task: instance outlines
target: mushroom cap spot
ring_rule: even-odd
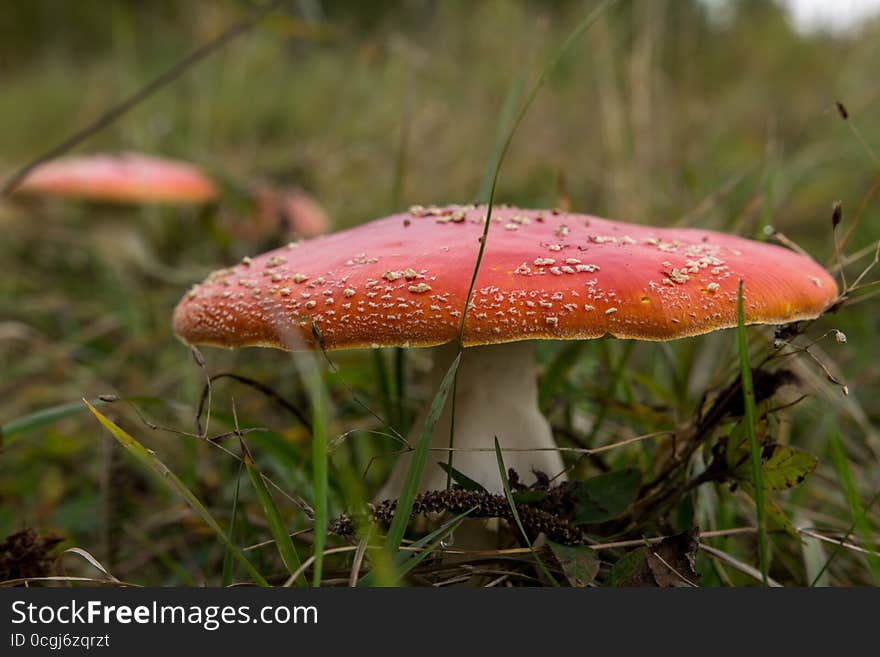
[[[584,339],[605,336],[650,340],[670,340],[736,326],[737,284],[743,279],[746,323],[780,324],[817,317],[838,298],[836,281],[812,259],[779,246],[705,230],[644,226],[573,213],[540,211],[500,206],[494,208],[486,248],[465,321],[464,341],[467,346],[530,339]],[[485,207],[464,206],[430,207],[403,215],[396,215],[303,242],[300,249],[283,248],[253,257],[251,262],[216,272],[184,296],[174,312],[174,330],[184,342],[229,347],[262,346],[296,350],[314,348],[316,332],[327,350],[373,346],[431,346],[456,340],[484,224]],[[260,275],[267,269],[299,284],[309,295],[350,297],[354,307],[313,313],[315,305],[296,294],[284,295],[271,275]],[[559,244],[559,226],[567,226],[560,264],[571,256],[585,264],[556,271],[546,256],[548,244]],[[436,219],[454,216],[465,219],[438,223]],[[517,231],[503,230],[506,223],[517,223]],[[352,295],[349,291],[364,288],[365,294]],[[405,217],[412,221],[405,230],[401,224]]]
[[[121,203],[206,203],[216,200],[219,193],[215,183],[196,167],[188,163],[134,153],[123,153],[118,155],[93,155],[60,158],[39,166],[29,173],[16,190],[16,194]]]

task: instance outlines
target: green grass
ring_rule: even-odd
[[[461,358],[460,353],[453,361],[443,378],[431,404],[417,442],[413,447],[411,461],[398,501],[396,510],[386,538],[387,549],[393,554],[398,550],[410,519],[410,513],[428,457],[428,450],[435,425],[445,405],[457,373]]]
[[[696,3],[617,3],[571,42],[572,28],[601,3],[487,3],[395,4],[366,21],[343,3],[315,30],[291,14],[278,14],[82,145],[81,151],[140,149],[199,162],[239,188],[261,175],[305,187],[323,203],[339,228],[410,206],[484,199],[546,208],[560,203],[562,176],[574,210],[660,225],[683,224],[761,236],[769,223],[822,262],[836,263],[829,221],[833,201],[843,202],[842,256],[864,253],[845,270],[851,282],[870,264],[880,232],[876,154],[880,148],[880,96],[874,74],[880,25],[847,39],[797,35],[773,7],[757,2],[725,23],[712,23]],[[279,237],[241,237],[240,203],[208,212],[182,208],[111,208],[62,203],[0,204],[0,372],[0,538],[23,527],[58,533],[95,556],[119,579],[148,585],[282,583],[309,558],[308,582],[341,586],[351,578],[353,552],[325,552],[350,545],[329,530],[338,514],[361,508],[381,486],[401,445],[377,415],[403,436],[436,392],[424,387],[425,350],[333,353],[336,370],[296,377],[290,359],[269,350],[204,350],[202,370],[171,334],[169,314],[192,280],[274,245]],[[853,292],[860,300],[806,327],[795,355],[782,357],[768,328],[748,327],[750,367],[790,368],[800,381],[712,425],[684,463],[665,468],[721,394],[744,381],[743,350],[732,332],[660,344],[604,340],[540,344],[541,402],[561,446],[574,482],[634,469],[642,475],[635,506],[657,495],[651,508],[588,526],[590,538],[605,543],[669,535],[699,524],[704,531],[766,527],[703,540],[785,585],[807,585],[819,575],[833,587],[876,583],[877,558],[831,543],[807,560],[790,523],[876,552],[880,521],[875,495],[880,383],[874,288]],[[26,39],[0,44],[5,87],[0,97],[0,174],[30,160],[244,15],[240,2],[181,5],[152,12],[121,2],[109,13],[84,6],[52,21],[40,1],[22,4],[17,20]],[[359,518],[353,541],[367,541],[360,582],[386,584],[402,581],[426,586],[456,579],[435,557],[453,540],[455,512],[436,524],[406,522],[416,487],[410,486],[390,528]],[[758,469],[754,439],[818,457],[816,471],[791,488],[780,472]],[[536,562],[515,526],[502,535],[515,556],[499,556],[492,568],[513,572],[498,585],[533,584]],[[193,417],[206,376],[227,372],[258,381],[276,394],[218,379],[210,390],[208,436],[196,436]],[[725,561],[698,553],[700,585],[754,585],[755,579]],[[83,398],[145,450],[128,459],[78,400]],[[744,460],[729,478],[716,473],[724,439]],[[625,551],[605,550],[593,581],[601,586]],[[311,409],[312,430],[296,420],[289,408]],[[236,428],[244,435],[251,460],[239,461]],[[432,453],[416,452],[417,469],[436,467]],[[833,328],[847,334],[845,345],[830,336],[803,350]],[[71,575],[93,575],[85,565],[69,564]],[[833,106],[844,101],[850,118],[842,122]],[[107,393],[132,404],[97,403]],[[150,477],[159,462],[173,475]],[[847,397],[825,372],[850,386]],[[534,548],[551,569],[548,551]]]
[[[307,362],[304,384],[311,399],[312,417],[312,486],[315,499],[313,533],[314,538],[313,551],[315,558],[313,569],[313,586],[320,586],[323,566],[323,553],[326,543],[328,525],[329,521],[328,486],[329,457],[328,452],[328,426],[330,418],[330,411],[328,407],[328,395],[321,374],[319,357],[317,354]]]
[[[241,439],[242,458],[260,506],[266,519],[269,530],[284,566],[292,576],[299,573],[302,563],[285,524],[259,469],[245,443]],[[299,585],[306,585],[305,578],[300,574],[297,578]],[[316,567],[316,573],[321,572]]]
[[[756,516],[759,563],[763,587],[768,585],[769,560],[767,531],[765,511],[765,491],[762,462],[762,448],[757,438],[755,397],[751,366],[749,362],[748,343],[744,310],[744,283],[740,279],[738,288],[737,303],[737,347],[739,356],[741,385],[744,410],[743,422],[748,440],[751,469],[751,480],[756,510]]]

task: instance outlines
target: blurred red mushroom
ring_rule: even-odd
[[[99,155],[68,157],[51,161],[37,167],[24,179],[16,191],[16,195],[41,196],[131,204],[154,203],[188,203],[199,204],[215,201],[219,194],[217,185],[196,167],[184,162],[133,153],[125,153],[120,155]]]
[[[238,237],[252,241],[273,236],[284,242],[295,239],[316,237],[328,231],[330,224],[327,214],[320,204],[306,192],[298,188],[277,186],[266,183],[261,183],[254,186],[252,194],[254,206],[253,221],[249,224],[236,224],[233,231]]]
[[[283,219],[292,235],[305,238],[315,237],[329,231],[330,223],[326,213],[321,205],[311,196],[299,189],[289,189],[284,192],[280,208]]]
[[[223,185],[194,165],[181,161],[134,153],[124,153],[119,155],[101,154],[60,158],[36,167],[21,183],[14,194],[19,197],[51,197],[63,199],[121,204],[207,204],[222,201]],[[327,214],[317,201],[303,190],[264,182],[246,183],[243,193],[247,212],[227,210],[221,214],[226,230],[239,240],[257,244],[284,242],[294,239],[314,237],[327,231],[330,225]]]
[[[72,156],[52,160],[33,169],[14,192],[14,198],[45,198],[98,203],[112,206],[129,205],[173,205],[200,206],[218,201],[221,187],[196,166],[185,162],[136,153]],[[104,261],[116,267],[131,264],[154,277],[172,282],[180,280],[181,272],[164,264],[154,251],[151,241],[144,236],[144,226],[118,221],[114,213],[90,213],[90,224],[100,222],[100,229],[90,230],[90,242],[102,255]],[[173,233],[175,239],[178,234],[176,227]]]

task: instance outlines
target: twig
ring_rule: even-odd
[[[880,556],[880,552],[867,549],[849,542],[842,538],[840,539],[825,536],[809,528],[799,528],[797,531],[807,536],[826,542],[857,552],[869,555]]]
[[[762,573],[757,569],[741,561],[722,551],[702,543],[698,543],[699,548],[708,554],[724,562],[743,573],[746,574],[760,582],[763,581]],[[783,587],[780,583],[768,576],[765,580],[768,587]]]

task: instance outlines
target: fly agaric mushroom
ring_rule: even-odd
[[[495,435],[506,450],[505,463],[523,474],[531,469],[556,475],[563,467],[547,422],[538,409],[532,339],[586,339],[604,336],[660,341],[696,335],[737,325],[737,285],[743,279],[746,323],[780,324],[817,317],[838,296],[835,280],[813,260],[784,248],[706,230],[658,228],[612,221],[580,214],[501,207],[494,209],[488,240],[466,316],[455,406],[455,448],[455,467],[490,490],[500,491],[501,483],[492,446]],[[292,349],[313,349],[318,335],[325,350],[392,346],[425,347],[455,343],[486,217],[485,206],[414,207],[410,211],[267,253],[215,273],[191,289],[174,311],[174,330],[185,343],[231,347],[258,346]],[[410,459],[401,457],[383,493],[391,497],[399,493]],[[433,448],[449,447],[449,404],[432,437]],[[437,467],[427,467],[421,481],[422,490],[445,487],[446,475]],[[449,346],[436,351],[438,378],[444,374],[456,350]]]
[[[206,203],[217,199],[218,191],[216,184],[195,167],[187,163],[133,153],[125,153],[117,156],[101,155],[70,157],[51,161],[36,168],[24,179],[15,192],[20,195],[39,196],[53,196],[61,198],[121,203]]]

